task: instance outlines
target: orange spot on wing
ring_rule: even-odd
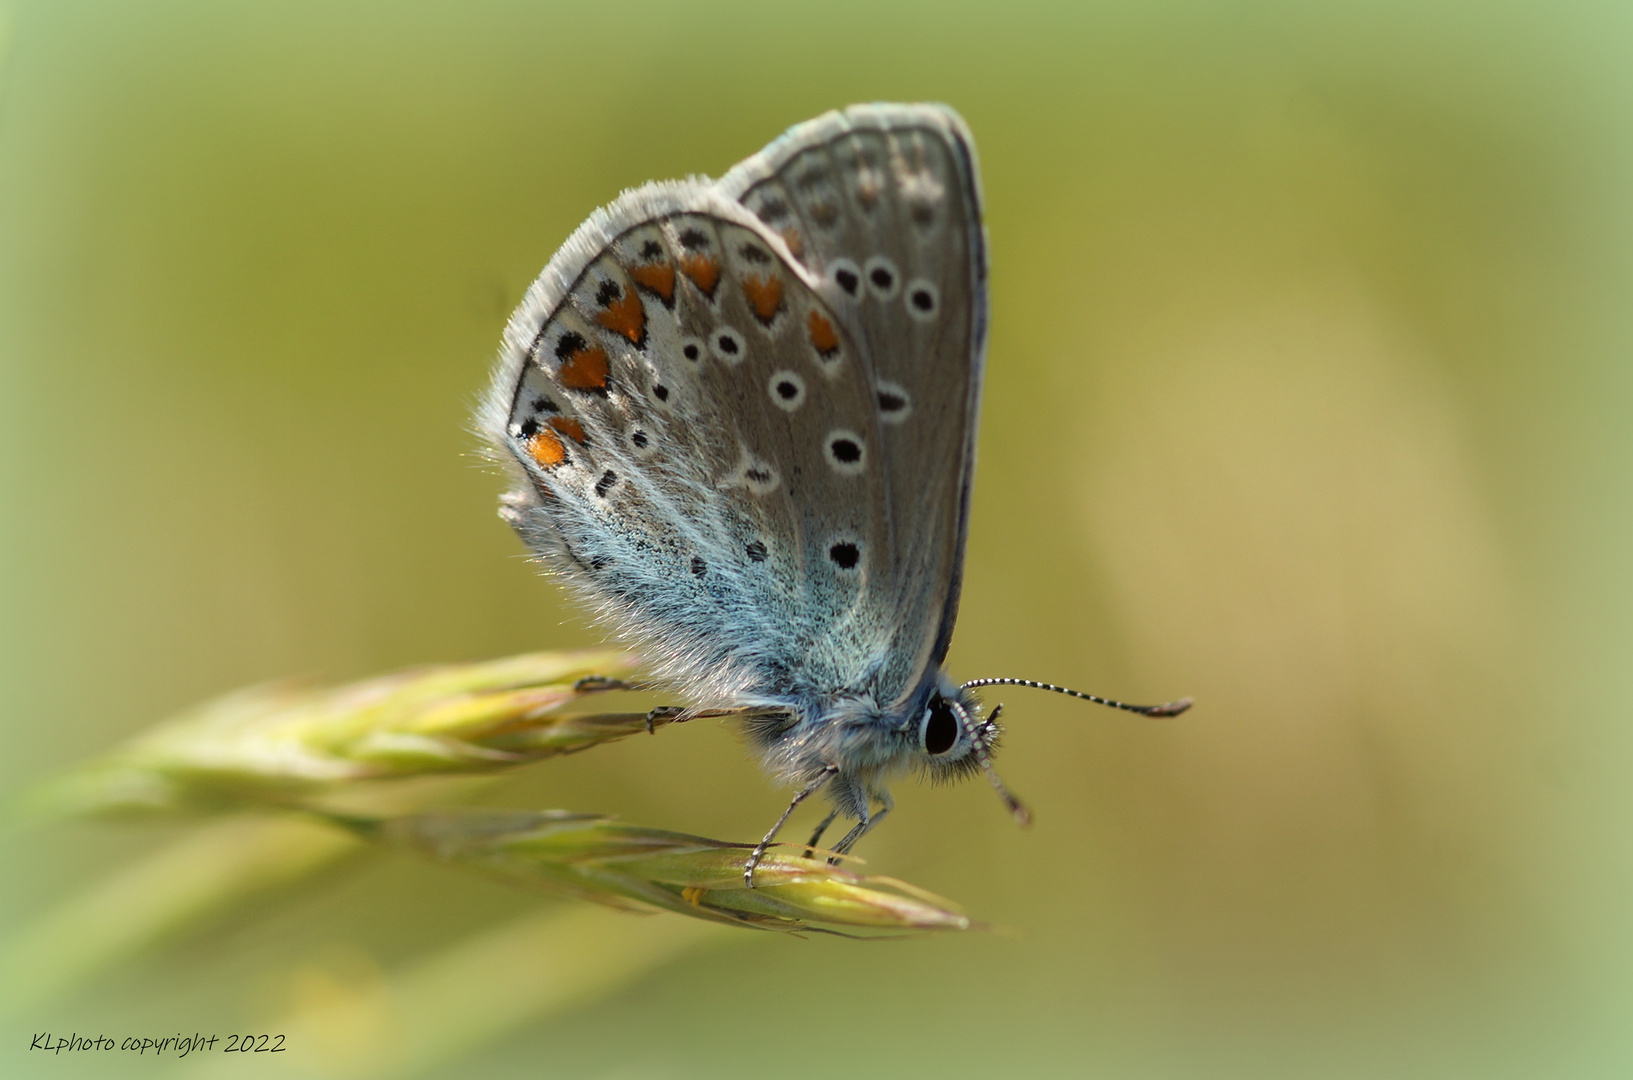
[[[586,445],[587,439],[583,428],[578,420],[568,417],[557,416],[550,419],[549,424],[554,430],[571,438],[580,445]]]
[[[549,468],[562,464],[567,458],[566,448],[559,437],[549,429],[541,429],[527,440],[526,449],[535,462],[543,468]]]
[[[783,282],[775,275],[768,275],[764,277],[746,277],[742,283],[743,291],[760,322],[769,324],[775,316],[782,303],[783,293]]]
[[[829,356],[838,350],[840,342],[837,332],[831,321],[821,311],[813,309],[809,312],[808,329],[811,343],[822,356]]]
[[[638,296],[633,292],[625,291],[622,296],[608,304],[606,308],[596,316],[596,321],[605,328],[623,336],[639,346],[644,334],[645,322],[644,309]]]
[[[681,270],[706,294],[712,296],[720,276],[720,263],[714,258],[703,255],[685,255],[680,260]]]
[[[675,268],[666,262],[633,266],[627,271],[632,279],[639,285],[657,295],[667,303],[673,299],[675,283]]]
[[[799,231],[793,227],[789,227],[782,230],[781,235],[788,247],[791,254],[800,259],[803,253],[803,239]]]
[[[569,389],[580,390],[604,390],[607,386],[609,366],[606,352],[599,348],[585,348],[572,353],[561,365],[556,376],[561,385]]]

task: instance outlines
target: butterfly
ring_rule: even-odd
[[[507,326],[495,375],[476,422],[511,480],[500,511],[544,566],[645,659],[656,680],[709,709],[738,716],[767,769],[797,793],[746,863],[746,881],[795,808],[824,788],[833,808],[809,842],[813,848],[838,816],[857,822],[831,850],[844,855],[894,807],[886,781],[912,769],[942,779],[983,771],[1020,821],[1028,814],[991,767],[1001,706],[984,713],[973,691],[995,684],[1033,685],[1152,715],[1175,715],[1190,701],[1136,707],[1025,679],[952,680],[944,669],[960,597],[988,320],[986,248],[976,156],[969,129],[950,107],[931,104],[857,104],[798,125],[720,178],[647,183],[594,213],[567,241],[530,288]]]

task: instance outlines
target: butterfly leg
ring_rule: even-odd
[[[660,721],[680,723],[695,719],[727,717],[737,717],[755,714],[753,709],[728,708],[724,709],[691,709],[680,706],[660,706],[649,711],[645,719],[647,734],[655,734],[655,724]],[[644,687],[632,687],[636,689],[647,689]]]
[[[580,693],[588,693],[621,690],[640,690],[640,686],[615,677],[596,675],[590,675],[578,679],[573,686],[574,691]]]
[[[685,711],[681,706],[663,706],[652,709],[648,712],[645,719],[645,727],[648,734],[655,734],[655,725],[658,720],[673,721],[680,717]]]
[[[859,840],[875,827],[894,807],[893,799],[887,791],[882,790],[875,793],[881,804],[881,809],[860,820],[832,850],[838,855],[848,854]],[[830,864],[837,864],[840,860],[836,858],[829,858]]]
[[[836,808],[826,816],[813,833],[808,843],[804,856],[810,858],[823,835],[837,817],[839,812]]]
[[[613,691],[641,691],[648,688],[643,685],[608,676],[592,675],[578,679],[573,686],[574,691],[580,693],[595,693]],[[678,719],[685,710],[677,706],[663,706],[649,711],[645,719],[645,729],[648,734],[655,734],[655,725],[658,720],[671,721]]]
[[[754,888],[754,871],[763,858],[766,851],[795,809],[807,798],[822,788],[838,771],[837,766],[827,766],[803,789],[795,795],[791,802],[762,840],[755,846],[748,860],[744,875],[747,888]]]

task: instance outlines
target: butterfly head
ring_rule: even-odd
[[[935,781],[956,781],[989,766],[999,736],[998,709],[985,713],[972,690],[961,688],[943,672],[936,672],[918,692],[896,707],[880,706],[872,694],[843,695],[798,709],[768,711],[748,717],[745,724],[751,740],[759,745],[769,768],[793,783],[802,783],[826,768],[870,787],[902,772],[918,772]]]
[[[950,781],[964,778],[982,769],[979,751],[989,758],[996,749],[1000,728],[995,713],[984,715],[972,692],[959,689],[943,678],[944,686],[939,686],[930,694],[919,711],[913,731],[915,764],[934,781]]]
[[[990,678],[955,684],[941,671],[934,689],[926,697],[918,724],[917,750],[921,767],[935,780],[958,779],[978,771],[984,773],[1019,824],[1030,824],[1030,811],[1010,792],[993,767],[991,760],[1002,730],[998,722],[1002,709],[1001,703],[983,714],[973,691],[982,686],[1011,685],[1047,690],[1151,717],[1172,717],[1188,711],[1192,703],[1189,697],[1158,705],[1134,705],[1034,680],[1010,678]]]
[[[1002,706],[984,711],[971,688],[961,687],[941,671],[903,708],[878,709],[869,696],[841,699],[803,723],[791,718],[775,730],[758,731],[767,753],[767,763],[793,781],[806,782],[827,770],[835,776],[828,793],[843,812],[864,818],[867,797],[884,800],[882,782],[895,772],[918,771],[933,780],[951,782],[981,772],[992,783],[1019,822],[1026,823],[1030,815],[1004,785],[991,764],[1001,730],[998,720]]]

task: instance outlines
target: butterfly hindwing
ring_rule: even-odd
[[[951,110],[931,105],[856,106],[800,125],[728,174],[720,184],[776,231],[809,272],[860,354],[872,390],[889,517],[890,548],[877,565],[890,579],[880,601],[895,626],[885,665],[872,679],[883,703],[911,695],[945,658],[958,603],[986,329],[985,257],[976,166],[968,133]]]

